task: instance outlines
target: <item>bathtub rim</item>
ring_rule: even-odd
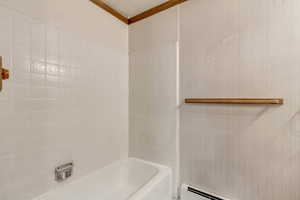
[[[62,190],[66,187],[70,186],[70,185],[78,183],[89,177],[94,173],[98,173],[101,171],[116,165],[121,165],[126,162],[130,162],[131,161],[145,164],[154,167],[157,171],[157,173],[147,182],[140,187],[137,191],[132,194],[126,199],[123,200],[136,200],[140,198],[142,198],[148,194],[156,185],[169,176],[170,178],[170,184],[169,189],[171,193],[172,187],[172,171],[169,167],[159,164],[133,157],[128,157],[128,158],[115,161],[101,168],[91,172],[81,177],[75,178],[77,179],[67,181],[60,186],[58,186],[30,200],[44,200],[50,195],[58,191],[58,190]]]
[[[148,161],[142,160],[138,158],[136,158],[130,157],[129,160],[133,160],[139,162],[141,162],[145,164],[150,165],[158,169],[158,173],[149,181],[143,185],[140,189],[128,198],[127,200],[137,200],[142,199],[149,193],[162,181],[169,176],[170,178],[169,190],[170,200],[172,197],[172,171],[169,167],[155,163]]]

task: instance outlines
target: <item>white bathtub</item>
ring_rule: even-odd
[[[127,160],[114,163],[104,168],[85,177],[47,193],[33,200],[172,200],[171,183],[171,171],[169,168],[136,159],[131,158]]]

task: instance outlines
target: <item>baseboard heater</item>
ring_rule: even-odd
[[[225,199],[215,196],[212,195],[205,192],[203,192],[199,190],[192,187],[188,186],[187,190],[192,193],[193,193],[202,197],[204,197],[210,200],[225,200]]]

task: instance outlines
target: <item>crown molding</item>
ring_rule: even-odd
[[[126,24],[129,24],[129,20],[128,18],[124,16],[116,10],[109,6],[101,0],[89,0],[101,8],[108,12],[112,15],[120,20]]]
[[[188,0],[170,0],[157,6],[147,10],[131,18],[130,18],[128,23],[129,25],[137,22],[142,20],[159,13],[168,9],[184,2]]]

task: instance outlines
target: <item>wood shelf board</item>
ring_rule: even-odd
[[[280,105],[284,104],[284,100],[281,98],[187,98],[189,99],[185,99],[185,103],[190,104],[271,104]]]

